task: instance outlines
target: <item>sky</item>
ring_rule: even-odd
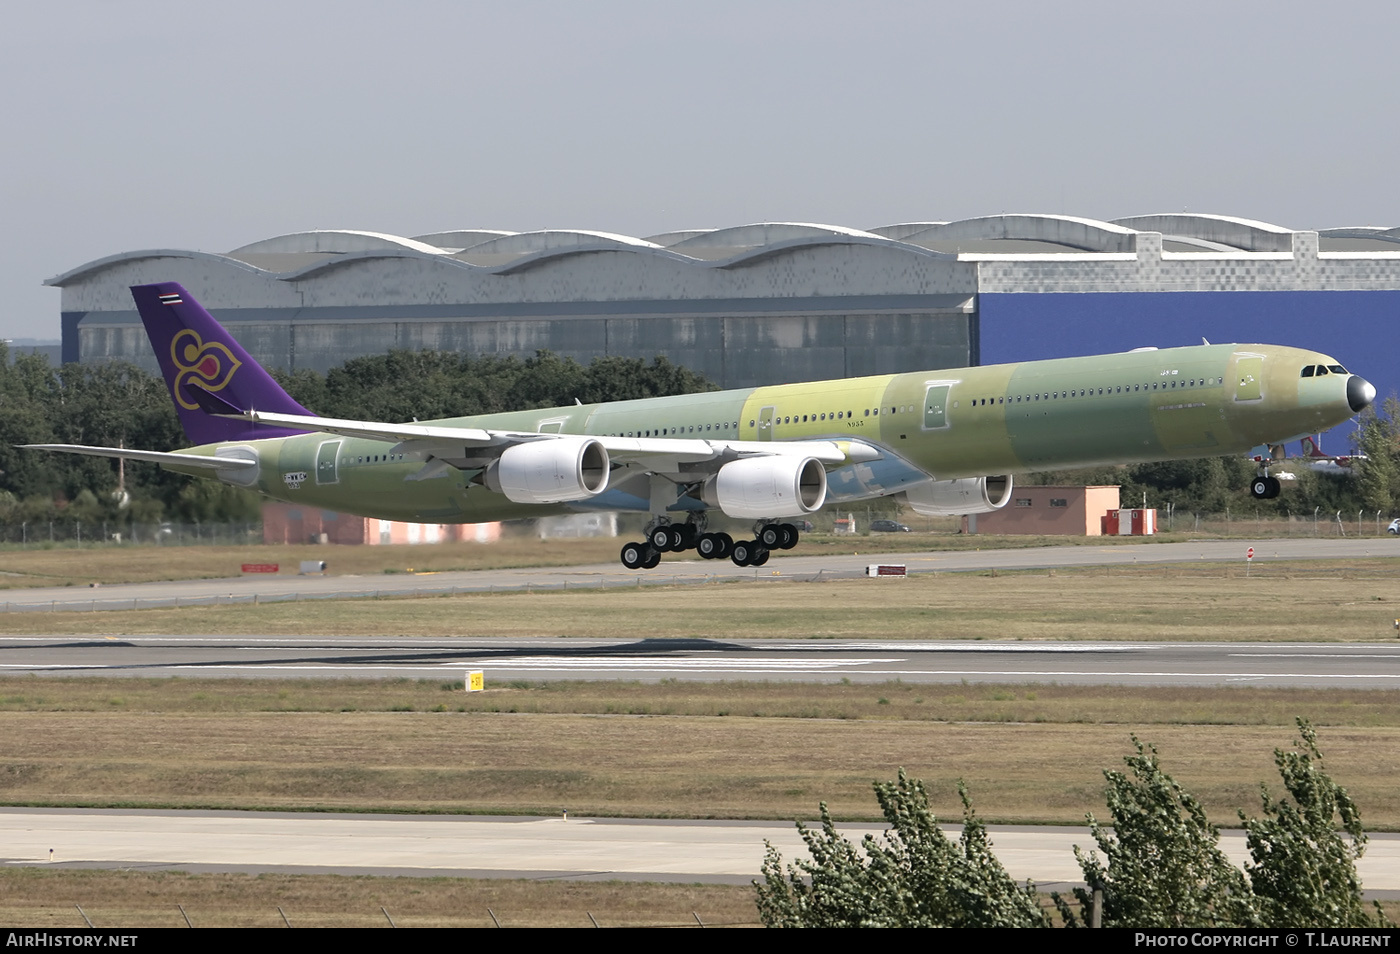
[[[1007,212],[1064,213],[1098,218],[1181,210],[1245,216],[1296,229],[1400,224],[1399,153],[1400,3],[1366,0],[1330,5],[1242,0],[1156,4],[787,0],[423,2],[245,0],[235,3],[50,0],[0,5],[0,223],[0,337],[58,338],[60,293],[42,281],[98,257],[149,247],[221,252],[282,233],[327,227],[411,235],[451,229],[587,228],[636,235],[768,221],[816,222],[861,228]]]

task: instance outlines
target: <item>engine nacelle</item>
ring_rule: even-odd
[[[905,493],[909,505],[917,513],[927,516],[952,515],[965,515],[989,512],[1003,508],[1011,498],[1014,481],[1010,475],[940,481],[931,481],[911,487]]]
[[[720,508],[728,517],[754,519],[803,516],[818,510],[825,501],[827,486],[826,472],[821,462],[813,458],[764,456],[736,460],[724,465],[715,476],[706,481],[702,493],[705,503]]]
[[[597,440],[560,438],[531,441],[510,446],[486,469],[484,480],[488,488],[517,503],[558,503],[585,499],[605,491],[609,480],[610,462],[606,449]]]

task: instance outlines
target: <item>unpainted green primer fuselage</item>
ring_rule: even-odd
[[[847,465],[829,473],[829,500],[847,502],[890,494],[917,482],[1088,466],[1239,454],[1328,429],[1350,417],[1345,374],[1301,377],[1304,366],[1337,366],[1335,359],[1302,349],[1261,345],[1204,345],[1002,365],[886,375],[487,415],[426,423],[498,430],[726,441],[857,440],[879,449],[882,460]],[[581,509],[649,509],[646,494],[630,495],[618,481],[602,496],[571,506],[515,504],[476,481],[479,471],[449,470],[436,478],[407,480],[424,468],[422,460],[397,452],[392,442],[311,433],[255,442],[261,466],[254,489],[276,499],[379,518],[423,522],[481,522]],[[201,475],[208,473],[168,464],[172,470]],[[212,455],[220,444],[192,450]]]

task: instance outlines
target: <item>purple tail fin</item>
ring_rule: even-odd
[[[286,436],[305,432],[213,416],[204,409],[215,406],[232,411],[253,410],[310,416],[309,412],[290,397],[214,318],[177,283],[167,282],[130,288],[187,437],[196,444],[251,440]],[[220,400],[211,403],[210,395]]]

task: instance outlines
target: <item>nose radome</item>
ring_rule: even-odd
[[[1347,383],[1347,397],[1348,403],[1353,412],[1360,412],[1372,403],[1376,394],[1375,387],[1359,375],[1351,375]]]

